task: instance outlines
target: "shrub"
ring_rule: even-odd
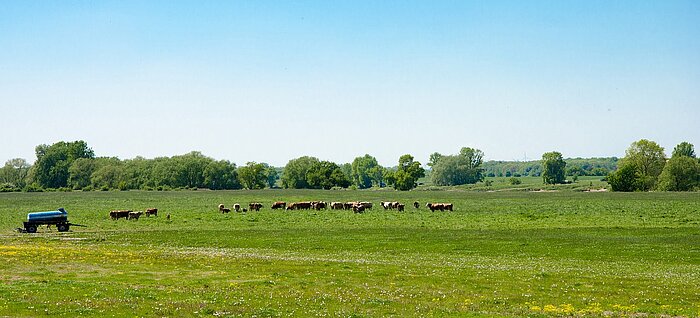
[[[34,184],[27,185],[24,189],[25,192],[42,192],[44,191],[42,187],[37,184],[33,183]]]
[[[13,185],[14,184],[8,183],[4,183],[0,185],[0,192],[17,192],[21,190]]]
[[[513,177],[509,179],[509,183],[512,185],[518,185],[522,183],[522,181],[518,178]]]
[[[493,185],[493,180],[485,180],[484,183],[485,186],[490,187]]]

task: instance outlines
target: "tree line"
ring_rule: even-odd
[[[394,167],[382,167],[376,158],[368,154],[356,158],[350,163],[339,164],[309,156],[292,159],[282,169],[263,163],[249,162],[241,166],[226,160],[216,160],[196,151],[181,155],[148,159],[141,157],[123,160],[113,157],[97,157],[85,141],[60,142],[50,145],[40,145],[35,148],[36,159],[33,164],[22,158],[10,159],[0,170],[0,192],[16,191],[73,190],[158,190],[207,188],[212,190],[277,188],[314,189],[392,187],[398,190],[409,190],[418,186],[418,180],[429,172],[430,181],[436,186],[454,186],[483,182],[486,177],[541,176],[545,184],[567,183],[566,176],[572,176],[574,181],[578,176],[593,175],[607,178],[613,191],[691,191],[700,188],[700,161],[696,158],[693,145],[686,142],[677,145],[670,159],[666,158],[663,148],[654,142],[643,139],[632,144],[622,159],[612,158],[566,159],[557,151],[545,153],[540,161],[518,162],[483,162],[484,154],[480,149],[464,147],[456,154],[444,155],[436,152],[430,155],[427,172],[410,154],[402,155]]]

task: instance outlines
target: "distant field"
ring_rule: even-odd
[[[22,193],[1,193],[0,203],[0,316],[34,317],[39,316],[206,316],[307,317],[311,316],[372,317],[396,316],[529,317],[596,316],[636,317],[700,316],[700,193],[588,193],[579,188],[558,188],[578,191],[536,193],[524,190],[540,185],[523,180],[520,191],[497,191],[510,188],[505,185],[484,191],[322,191],[308,190]],[[66,233],[48,232],[43,228],[35,235],[14,233],[30,211],[52,210],[65,206],[72,222],[88,225]],[[271,211],[268,204],[277,200],[373,201],[376,209],[361,215],[343,211]],[[159,207],[160,216],[133,221],[108,219],[108,211],[115,209],[143,210],[149,207]],[[267,208],[259,212],[219,214],[217,204],[244,203],[262,201]],[[379,200],[420,201],[421,209],[408,208],[404,214],[377,209]],[[456,211],[430,213],[424,206],[427,201],[453,202]],[[598,182],[581,178],[579,184]]]

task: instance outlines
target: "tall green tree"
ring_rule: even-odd
[[[664,191],[691,191],[700,187],[700,162],[696,159],[692,157],[683,155],[670,158],[659,177],[658,185],[658,189]]]
[[[625,158],[622,161],[622,165],[630,165],[636,168],[639,190],[646,191],[654,189],[658,178],[662,171],[666,162],[666,157],[664,153],[664,148],[660,146],[655,142],[643,139],[632,143],[630,147],[627,149]]]
[[[267,183],[267,173],[268,173],[266,165],[262,163],[248,162],[245,166],[241,166],[238,170],[238,177],[240,181],[244,188],[249,189],[263,189]]]
[[[398,190],[405,191],[410,190],[417,187],[417,180],[420,178],[425,176],[425,170],[421,166],[420,162],[414,161],[414,157],[408,154],[399,157],[399,163],[396,170],[393,175],[394,181],[394,188]]]
[[[94,158],[77,158],[71,165],[68,170],[69,176],[68,185],[75,189],[81,189],[90,185],[91,185],[91,177],[93,173],[97,168],[97,165]]]
[[[204,171],[209,164],[214,160],[205,156],[201,152],[193,151],[184,155],[176,156],[172,157],[173,168],[175,169],[175,186],[179,187],[196,188],[204,187]]]
[[[284,168],[284,172],[281,178],[282,184],[284,188],[293,188],[295,189],[310,188],[306,178],[308,172],[312,166],[320,161],[314,157],[305,156],[290,160]]]
[[[694,145],[687,142],[682,142],[675,147],[672,153],[672,158],[674,158],[684,156],[693,158],[697,158],[694,150]]]
[[[39,185],[46,188],[54,188],[65,187],[68,185],[69,169],[73,162],[80,158],[94,158],[94,153],[92,149],[88,147],[87,143],[83,141],[65,142],[61,141],[50,145],[40,145],[36,147],[35,151],[37,158],[35,165],[34,177]]]
[[[483,169],[481,166],[483,163],[483,152],[477,149],[463,147],[458,155],[449,155],[445,156],[441,155],[433,165],[432,169],[431,178],[432,182],[437,185],[453,185],[472,184],[483,180]]]
[[[429,162],[426,164],[431,168],[435,166],[439,160],[443,157],[443,155],[437,152],[435,152],[431,154],[429,158]]]
[[[350,182],[337,164],[327,161],[321,161],[313,164],[310,168],[307,173],[306,179],[310,188],[319,189],[330,189],[334,187],[341,187],[345,188],[349,186]]]
[[[372,187],[373,183],[378,183],[381,181],[377,179],[377,168],[379,165],[375,157],[374,157],[367,154],[363,156],[355,158],[351,164],[352,178],[352,183],[359,188],[363,189]]]
[[[635,191],[640,188],[638,184],[639,180],[638,179],[636,168],[631,163],[626,165],[621,165],[615,172],[611,172],[607,177],[608,182],[613,190],[611,191],[622,192],[631,192]]]
[[[213,190],[232,189],[240,189],[241,187],[238,176],[237,168],[235,164],[225,160],[218,161],[213,161],[208,164],[204,171],[204,182],[206,187]]]
[[[279,179],[279,172],[277,168],[269,165],[268,164],[264,164],[266,168],[266,181],[268,188],[272,188],[276,187],[277,180]]]
[[[545,184],[553,184],[564,183],[565,179],[565,174],[566,162],[564,161],[561,153],[554,151],[552,152],[547,152],[542,155],[542,162],[543,170],[542,174],[543,180]]]
[[[21,158],[13,158],[15,159],[8,160],[2,168],[0,168],[0,183],[8,183],[20,189],[26,186],[29,173],[31,166],[25,159]]]

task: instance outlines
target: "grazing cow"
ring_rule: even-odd
[[[285,209],[286,207],[286,202],[281,201],[277,201],[272,204],[271,209],[275,210],[278,209]]]
[[[399,204],[397,205],[397,209],[399,212],[403,212],[405,207],[405,204]]]
[[[110,211],[109,215],[112,220],[117,220],[121,218],[124,218],[129,219],[129,213],[133,211],[129,210],[112,210],[114,211]]]
[[[354,204],[356,205],[353,205],[352,209],[354,213],[363,213],[365,211],[365,207],[363,205],[359,204]]]
[[[222,215],[224,213],[228,213],[232,210],[228,208],[224,208],[222,209],[221,210]]]
[[[218,207],[219,211],[222,211],[224,209],[224,205],[223,204],[219,204]]]
[[[260,203],[254,202],[249,204],[249,210],[252,211],[258,211],[264,206]]]
[[[247,210],[248,209],[244,208],[243,207],[242,212],[247,212]]]
[[[237,203],[233,205],[233,207],[234,211],[239,212],[240,212],[241,208],[240,204]]]
[[[363,205],[366,210],[371,210],[373,206],[374,205],[370,202],[359,202],[360,205]]]
[[[415,209],[419,209],[419,205],[420,206],[418,201],[414,201],[414,202],[413,204]]]
[[[128,214],[128,218],[126,219],[133,220],[138,220],[143,213],[143,211],[138,211],[136,212],[129,212]]]
[[[147,208],[145,214],[148,218],[149,217],[152,215],[157,216],[158,209],[156,208]]]
[[[443,211],[447,210],[449,211],[453,211],[453,204],[449,203],[427,203],[426,205],[430,210],[434,212],[436,210]]]
[[[331,202],[330,207],[334,210],[340,210],[344,208],[344,206],[342,202]]]
[[[319,210],[324,209],[324,211],[327,207],[327,203],[323,201],[317,201],[319,202],[314,202],[312,205],[314,209]]]
[[[304,201],[306,202],[298,202],[297,205],[297,209],[299,209],[308,210],[312,208],[312,202]]]

